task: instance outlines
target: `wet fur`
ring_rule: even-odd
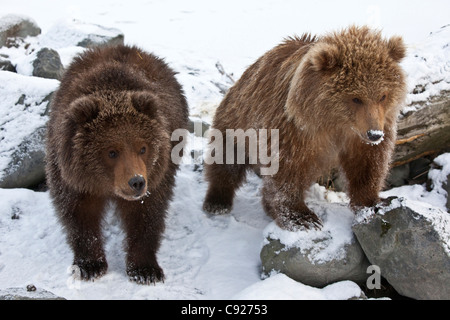
[[[114,201],[126,232],[127,272],[131,280],[141,283],[151,283],[164,280],[164,273],[157,261],[156,255],[165,226],[164,221],[169,202],[172,196],[177,165],[170,160],[171,145],[170,136],[173,130],[186,127],[188,114],[187,104],[181,87],[174,77],[174,73],[163,60],[136,47],[116,46],[91,49],[77,57],[67,69],[52,103],[48,128],[46,166],[47,179],[53,203],[74,254],[73,264],[80,268],[81,278],[87,280],[102,276],[107,270],[101,226],[108,201]],[[139,194],[134,194],[129,185],[130,177],[141,175],[145,180],[145,186]],[[118,158],[111,158],[110,154],[112,150],[120,151]]]
[[[279,171],[272,176],[264,176],[263,197],[263,208],[283,229],[294,230],[303,227],[320,227],[321,221],[304,203],[304,192],[321,174],[334,167],[341,167],[346,176],[352,207],[370,206],[378,202],[378,194],[384,183],[396,136],[396,120],[406,92],[405,76],[398,63],[406,53],[401,37],[394,37],[385,41],[378,32],[365,27],[353,27],[319,37],[308,35],[290,38],[265,54],[246,70],[240,79],[229,91],[217,109],[212,126],[225,136],[225,129],[279,129]],[[214,164],[205,166],[205,176],[209,184],[203,210],[215,214],[231,211],[235,191],[244,181],[247,169],[257,170],[260,165],[238,164],[223,165]],[[373,132],[384,131],[383,141],[378,141],[376,145],[369,141],[366,134],[369,130]]]

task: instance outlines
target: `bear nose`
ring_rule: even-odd
[[[373,142],[380,140],[384,135],[383,131],[379,130],[371,130],[367,131],[367,136],[370,141],[375,141]]]
[[[145,181],[144,177],[140,176],[134,176],[134,177],[130,179],[128,183],[131,188],[138,193],[142,191],[145,185]]]

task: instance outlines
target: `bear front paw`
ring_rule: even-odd
[[[79,260],[74,261],[73,265],[71,269],[72,270],[72,274],[76,279],[88,281],[89,280],[93,280],[102,276],[106,273],[107,269],[107,263],[104,259],[91,261],[89,260],[83,260],[79,259]]]
[[[232,205],[230,204],[221,203],[215,202],[205,201],[203,205],[203,210],[207,213],[214,215],[222,215],[227,214],[231,211]]]
[[[156,284],[156,282],[164,282],[164,273],[162,269],[158,266],[133,266],[127,266],[127,274],[130,280],[140,284],[148,285],[152,284]]]

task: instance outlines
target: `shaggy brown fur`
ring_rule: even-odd
[[[127,272],[131,280],[141,283],[149,283],[164,280],[163,271],[158,264],[156,256],[164,226],[164,218],[172,193],[177,166],[170,159],[172,144],[169,137],[174,129],[186,127],[188,114],[187,104],[181,87],[174,77],[174,73],[162,60],[135,47],[117,46],[90,50],[75,58],[63,77],[60,87],[53,100],[48,130],[47,145],[47,177],[53,202],[74,253],[74,264],[80,268],[82,279],[91,279],[103,275],[107,268],[100,225],[109,199],[115,202],[120,213],[126,233],[127,255]]]
[[[308,35],[288,39],[264,55],[245,71],[242,77],[230,90],[216,111],[213,126],[225,135],[225,129],[279,129],[279,172],[272,176],[264,176],[263,205],[266,211],[282,228],[294,230],[301,226],[308,228],[312,226],[320,227],[321,221],[304,203],[304,192],[327,168],[340,166],[347,177],[352,207],[370,206],[378,201],[378,194],[384,182],[396,136],[396,121],[400,106],[405,96],[405,76],[398,63],[405,56],[405,48],[401,38],[383,39],[380,34],[365,27],[353,27],[317,38]],[[235,191],[241,184],[249,167],[256,168],[261,165],[226,165],[214,164],[204,167],[209,186],[204,205],[204,210],[211,213],[227,212],[231,209]]]

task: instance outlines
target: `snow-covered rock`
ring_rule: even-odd
[[[40,34],[41,30],[38,26],[34,20],[29,17],[21,15],[13,14],[9,14],[0,18],[0,47],[5,46],[13,46],[17,38],[25,38],[28,36],[36,36]]]
[[[65,300],[65,299],[56,295],[51,292],[41,288],[37,288],[33,285],[29,285],[25,288],[21,287],[8,288],[4,289],[0,289],[0,300]]]
[[[352,228],[370,262],[380,267],[381,275],[402,295],[417,299],[450,299],[450,217],[448,213],[430,205],[423,203],[400,198],[390,197],[384,203],[372,208],[365,208],[358,213]]]
[[[48,120],[47,110],[51,93],[56,90],[59,84],[57,80],[25,76],[5,71],[0,71],[0,114],[0,187],[6,188],[27,187],[39,182],[34,179],[38,176],[42,180],[44,173],[43,153],[45,148],[43,140],[44,134],[43,130]],[[30,169],[30,165],[35,168]]]
[[[107,27],[95,24],[88,23],[78,20],[62,20],[54,25],[50,30],[41,36],[39,41],[41,45],[55,49],[77,46],[86,48],[101,45],[115,45],[124,43],[124,35],[119,29]]]
[[[361,247],[351,231],[351,226],[354,215],[346,204],[338,203],[308,204],[323,222],[322,230],[304,230],[293,232],[280,229],[274,222],[265,228],[264,233],[266,239],[261,252],[261,257],[263,273],[267,276],[274,272],[280,272],[304,284],[317,287],[322,287],[341,280],[349,280],[364,284],[368,277],[367,270],[369,264]]]

